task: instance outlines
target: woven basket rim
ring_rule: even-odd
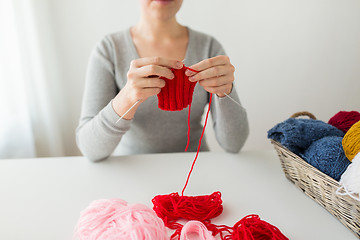
[[[307,162],[302,158],[298,155],[294,153],[277,141],[273,140],[271,140],[271,142],[281,148],[289,154],[293,156],[298,163],[313,170],[312,174],[314,174],[325,179],[335,187],[337,188],[341,186],[339,182],[326,174],[322,172]]]
[[[337,195],[336,190],[341,186],[339,182],[319,170],[308,163],[298,155],[289,150],[280,143],[272,139],[270,139],[280,159],[282,167],[286,177],[298,188],[302,190],[304,194],[312,199],[319,204],[339,220],[344,225],[356,235],[356,237],[360,238],[360,202],[346,195]],[[315,189],[323,189],[319,192],[313,190]]]

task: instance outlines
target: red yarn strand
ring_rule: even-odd
[[[187,123],[188,125],[187,140],[187,146],[186,144],[185,152],[187,152],[188,146],[189,148],[190,138],[190,128],[191,130],[190,125],[190,119],[191,107],[191,103],[189,104],[188,115],[188,119]]]
[[[198,156],[200,151],[201,143],[201,141],[203,137],[207,123],[208,118],[210,110],[212,98],[212,93],[210,93],[209,105],[208,108],[204,125],[201,136],[199,140],[199,143],[196,155],[191,167],[191,168],[188,174],[187,179],[182,191],[181,196],[183,196],[185,190],[188,184],[190,176],[192,172]]]

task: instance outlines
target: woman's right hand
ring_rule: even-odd
[[[127,74],[127,82],[123,89],[119,92],[112,102],[112,105],[116,113],[121,116],[135,103],[139,100],[143,102],[151,96],[156,95],[161,91],[161,88],[165,86],[165,80],[159,78],[162,77],[169,79],[173,79],[174,75],[170,69],[172,68],[177,69],[181,69],[183,66],[183,62],[160,57],[147,57],[134,60],[131,62],[129,70]],[[136,111],[137,107],[134,107],[123,119],[132,119]]]

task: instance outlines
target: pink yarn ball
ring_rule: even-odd
[[[216,240],[216,239],[212,234],[206,227],[202,222],[194,220],[187,222],[183,227],[181,231],[180,240],[189,240],[193,239],[210,240]]]
[[[155,239],[164,240],[168,238],[165,226],[163,222],[152,209],[142,204],[129,204],[125,201],[121,199],[100,199],[92,202],[86,209],[82,211],[76,227],[75,228],[74,239],[85,240],[136,240],[140,239],[145,240],[150,240]]]

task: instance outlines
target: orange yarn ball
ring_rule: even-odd
[[[345,135],[342,141],[342,145],[346,156],[350,161],[360,152],[360,121],[359,121],[353,125],[348,131]]]

